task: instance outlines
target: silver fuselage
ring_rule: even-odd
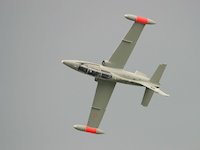
[[[93,63],[84,61],[74,60],[63,60],[62,63],[73,69],[85,74],[92,76],[96,79],[95,80],[101,79],[102,80],[108,80],[114,82],[119,82],[121,83],[135,85],[142,86],[141,82],[145,82],[149,83],[150,79],[144,74],[140,73],[133,73],[122,69],[114,68],[109,67],[98,64]]]

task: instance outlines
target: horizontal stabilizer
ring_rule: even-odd
[[[78,130],[81,131],[87,132],[95,134],[104,134],[104,131],[100,129],[87,126],[83,125],[74,125],[73,127]]]
[[[150,84],[146,83],[142,83],[142,85],[146,87],[145,93],[144,94],[143,99],[141,104],[144,106],[148,106],[149,103],[151,99],[154,92],[155,92],[163,96],[168,96],[170,95],[165,93],[161,90],[160,89],[160,88],[155,87]]]
[[[146,88],[143,98],[142,103],[141,104],[146,107],[147,107],[153,95],[154,91],[153,91],[150,89]]]
[[[162,91],[158,88],[148,88],[147,86],[144,94],[143,99],[141,104],[146,107],[146,105],[147,107],[151,99],[154,92],[155,92],[163,96],[169,96],[169,94],[167,94]]]
[[[167,65],[165,64],[160,64],[157,69],[153,75],[150,80],[152,83],[157,84],[159,85],[160,83],[159,82]]]

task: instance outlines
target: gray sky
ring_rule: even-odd
[[[89,149],[93,150],[112,149],[119,150],[123,149],[152,150],[200,150],[200,108],[199,92],[200,76],[199,66],[200,62],[199,42],[200,36],[200,25],[199,16],[200,4],[198,0],[168,0],[164,1],[158,0],[129,0],[113,1],[103,0],[99,1],[91,0],[80,1],[74,0],[0,0],[0,66],[1,70],[0,83],[0,150],[50,150]],[[161,81],[163,90],[171,95],[169,99],[155,94],[148,108],[144,108],[140,105],[145,88],[118,84],[115,89],[100,127],[107,134],[98,136],[79,132],[73,129],[73,124],[86,124],[96,87],[93,77],[83,75],[68,68],[59,62],[63,59],[75,59],[86,60],[99,63],[104,59],[108,59],[114,51],[133,23],[122,16],[127,13],[148,17],[158,22],[156,25],[147,25],[143,31],[125,69],[132,71],[139,70],[151,76],[159,63],[167,63],[168,67]]]

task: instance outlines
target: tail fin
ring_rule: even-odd
[[[162,75],[167,65],[165,64],[160,64],[157,69],[154,73],[150,80],[152,83],[160,85],[159,81],[160,81]]]

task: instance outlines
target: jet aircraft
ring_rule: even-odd
[[[137,71],[135,73],[127,71],[123,69],[137,41],[143,29],[146,24],[156,24],[153,20],[139,16],[132,15],[127,13],[124,17],[135,22],[127,34],[113,54],[108,61],[103,59],[102,64],[98,64],[85,61],[73,60],[62,60],[62,63],[75,70],[87,75],[94,77],[97,82],[97,86],[96,91],[90,113],[87,125],[74,125],[74,128],[81,131],[98,134],[102,134],[105,132],[98,128],[102,119],[108,103],[117,82],[127,84],[141,86],[145,87],[145,92],[141,104],[144,106],[148,106],[154,92],[164,96],[169,96],[169,95],[160,90],[160,80],[163,73],[166,67],[166,64],[160,64],[155,72],[151,78],[148,78],[144,73]]]

